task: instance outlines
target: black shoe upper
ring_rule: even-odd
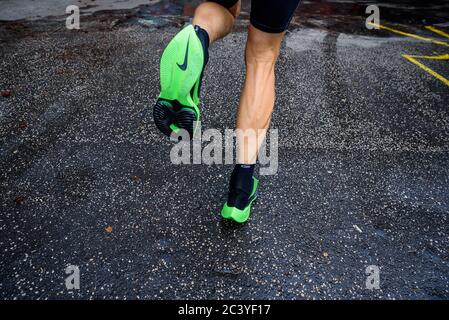
[[[250,198],[253,188],[254,183],[253,178],[254,169],[255,165],[253,164],[249,165],[245,164],[237,164],[232,172],[230,181],[229,186],[228,201],[227,202],[228,206],[235,207],[242,210],[248,205],[251,200]]]

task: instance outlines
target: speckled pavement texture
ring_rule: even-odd
[[[226,197],[227,181],[232,165],[171,165],[169,156],[172,143],[156,131],[150,112],[158,93],[158,63],[163,47],[180,27],[148,28],[138,24],[120,24],[112,28],[93,28],[86,32],[52,28],[37,24],[18,31],[12,38],[4,30],[0,53],[0,89],[11,89],[10,97],[0,97],[0,299],[122,298],[249,299],[373,299],[449,299],[449,103],[448,86],[401,57],[401,53],[420,54],[444,53],[447,48],[377,30],[373,36],[350,35],[323,29],[302,28],[288,32],[277,67],[277,97],[272,127],[279,129],[279,169],[277,175],[261,177],[260,196],[246,225],[237,225],[221,220],[219,210]],[[240,29],[212,46],[202,89],[202,130],[232,128],[244,75],[243,56],[246,34]],[[80,267],[80,290],[68,291],[65,286],[65,266],[74,264]],[[371,264],[380,267],[380,290],[367,290],[365,268]],[[436,71],[449,77],[449,67],[446,61],[425,62]]]

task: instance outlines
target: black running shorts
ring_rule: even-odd
[[[251,0],[251,6],[250,21],[253,26],[262,31],[272,33],[280,33],[286,30],[300,1],[301,0]],[[238,0],[208,0],[208,1],[217,3],[227,8],[230,8],[238,2]]]

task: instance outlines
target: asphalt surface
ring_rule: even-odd
[[[260,195],[248,223],[240,226],[220,219],[219,210],[225,200],[231,165],[172,165],[169,158],[171,143],[158,133],[151,118],[151,108],[158,94],[158,59],[166,43],[181,27],[178,18],[159,28],[133,22],[118,22],[109,16],[90,21],[81,31],[67,31],[59,20],[0,22],[0,89],[11,89],[10,97],[0,97],[0,294],[1,299],[174,298],[355,299],[449,299],[449,94],[448,86],[400,56],[404,53],[422,55],[449,53],[449,48],[380,30],[349,34],[327,28],[297,27],[288,32],[277,67],[277,97],[272,127],[279,129],[279,169],[276,175],[261,177]],[[235,32],[212,46],[202,91],[202,128],[233,128],[244,71],[245,20],[241,20]],[[65,286],[66,265],[77,265],[80,269],[80,290],[68,291]],[[380,290],[367,290],[365,268],[371,264],[380,267]],[[448,61],[423,61],[429,68],[449,78]],[[400,24],[398,29],[448,41],[416,25]]]

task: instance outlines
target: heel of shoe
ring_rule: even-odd
[[[170,101],[159,99],[156,103],[153,109],[153,116],[156,127],[166,136],[171,136],[172,132],[176,132],[180,129],[185,129],[189,134],[191,140],[196,129],[197,121],[199,121],[199,117],[197,114],[195,109],[187,107],[180,106],[176,101]]]
[[[184,107],[179,111],[177,112],[175,120],[175,123],[179,128],[184,129],[189,133],[190,139],[192,139],[197,125],[197,121],[199,121],[199,117],[198,117],[193,109]]]
[[[156,127],[165,135],[170,136],[173,129],[169,127],[173,122],[175,117],[175,113],[172,105],[167,101],[162,100],[158,100],[154,106],[153,111],[153,116]]]

